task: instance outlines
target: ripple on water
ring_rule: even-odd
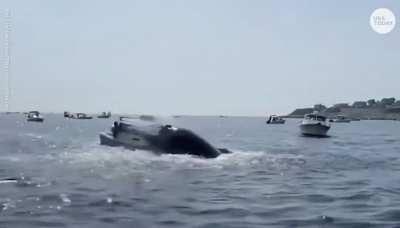
[[[1,221],[0,222],[0,227],[66,227],[67,225],[66,223],[62,222],[47,221],[43,221],[43,219],[5,219]]]
[[[359,191],[355,193],[347,196],[341,197],[341,199],[351,201],[367,201],[373,198],[375,195],[374,193],[367,191]]]
[[[312,203],[330,203],[335,201],[335,197],[327,195],[328,194],[309,194],[304,196],[305,200]]]
[[[234,207],[227,207],[215,208],[211,207],[207,209],[202,209],[190,207],[173,207],[175,208],[177,213],[188,216],[193,217],[202,218],[206,220],[207,220],[208,217],[209,219],[222,217],[225,218],[243,218],[248,216],[251,215],[251,211],[248,210],[244,208]]]
[[[400,222],[400,209],[389,209],[382,212],[375,214],[374,217],[379,220],[384,221],[396,222]]]
[[[175,227],[188,225],[185,223],[177,220],[173,220],[169,219],[171,220],[166,220],[158,221],[157,224],[164,227]]]

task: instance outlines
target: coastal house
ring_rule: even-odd
[[[349,108],[350,107],[348,103],[339,103],[337,104],[336,104],[332,107],[337,108]]]
[[[393,105],[395,103],[396,99],[392,97],[393,98],[383,98],[381,101],[382,104],[385,105]]]
[[[367,102],[369,107],[372,107],[376,105],[376,103],[375,99],[369,99]]]
[[[385,110],[385,112],[392,113],[400,113],[400,105],[390,105],[392,106],[387,106]]]
[[[315,110],[312,108],[299,108],[293,111],[293,112],[289,114],[289,116],[297,118],[302,118],[306,114],[312,113]]]
[[[353,103],[352,107],[355,108],[366,108],[367,106],[367,102],[363,101],[357,101]]]
[[[321,104],[318,104],[314,105],[313,109],[316,111],[322,111],[327,109],[327,107]]]

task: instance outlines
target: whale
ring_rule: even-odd
[[[230,153],[232,152],[225,148],[216,148],[204,139],[189,129],[175,127],[169,124],[165,124],[153,123],[149,124],[139,120],[132,121],[132,120],[127,121],[127,120],[121,118],[120,121],[115,121],[112,126],[110,132],[104,132],[100,133],[100,144],[113,147],[123,147],[132,150],[148,150],[158,154],[187,154],[205,158],[215,158],[222,154]]]

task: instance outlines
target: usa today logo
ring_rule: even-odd
[[[370,25],[372,29],[376,32],[380,34],[386,34],[390,32],[394,29],[395,25],[396,22],[394,13],[390,10],[386,8],[380,8],[375,10],[374,10],[370,17]]]

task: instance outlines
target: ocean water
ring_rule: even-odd
[[[159,121],[191,129],[219,147],[225,147],[235,152],[212,159],[203,159],[185,155],[155,155],[149,151],[131,151],[121,148],[111,148],[99,145],[98,133],[107,129],[114,120],[68,120],[59,115],[47,115],[44,123],[27,123],[22,115],[2,115],[0,117],[0,227],[232,227],[396,227],[400,222],[400,122],[390,121],[364,121],[332,125],[329,138],[310,138],[300,136],[298,126],[299,120],[289,119],[285,125],[266,125],[264,118],[234,118],[198,117],[164,118]]]

